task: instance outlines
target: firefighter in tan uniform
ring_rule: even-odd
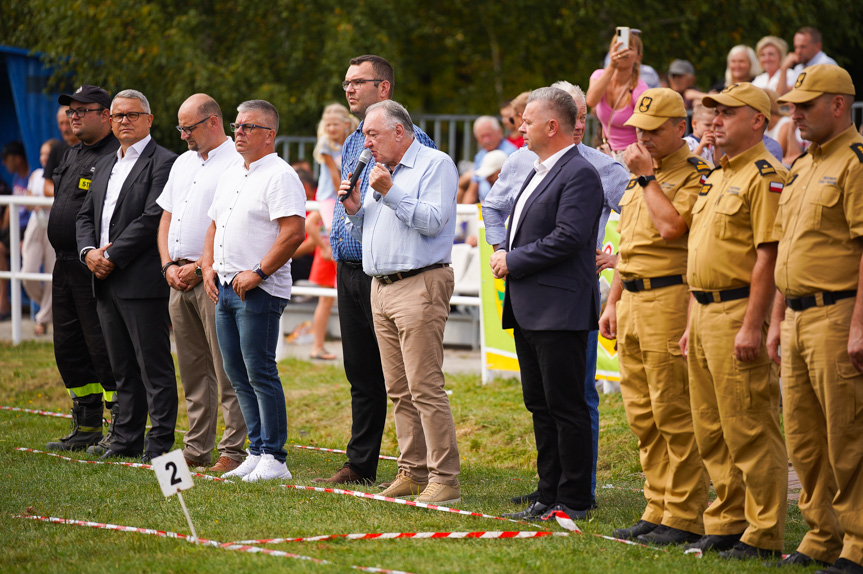
[[[632,174],[621,204],[619,261],[605,310],[599,322],[604,338],[617,338],[621,375],[621,391],[629,424],[639,440],[640,461],[645,474],[644,494],[648,504],[640,520],[633,527],[615,530],[614,537],[658,544],[684,543],[699,540],[704,532],[702,514],[707,504],[708,479],[695,442],[689,396],[687,365],[677,344],[686,328],[689,293],[685,282],[688,234],[692,208],[701,189],[701,179],[711,170],[703,160],[691,153],[682,138],[686,130],[686,113],[681,95],[665,87],[644,91],[626,125],[636,127],[639,141],[626,149],[625,160]]]
[[[772,301],[775,293],[774,270],[778,238],[774,234],[774,219],[787,170],[768,152],[761,139],[770,115],[770,100],[764,91],[748,83],[738,83],[703,99],[704,106],[715,109],[713,126],[717,144],[724,153],[719,167],[710,173],[695,204],[688,246],[687,280],[693,295],[690,305],[689,330],[680,343],[688,359],[693,422],[699,450],[718,497],[704,512],[705,537],[688,548],[719,551],[722,558],[776,557],[781,555],[787,506],[787,456],[779,424],[779,384],[765,346]]]
[[[776,222],[779,245],[775,276],[778,294],[767,345],[775,359],[781,331],[781,363],[786,439],[789,455],[803,487],[798,504],[810,528],[797,549],[782,563],[807,565],[814,561],[834,564],[821,572],[863,572],[863,300],[860,267],[863,254],[863,137],[856,132],[850,113],[855,91],[850,75],[838,66],[818,65],[806,69],[798,79],[795,88],[780,100],[796,105],[792,115],[804,138],[812,142],[807,154],[799,158],[792,167],[780,200]]]

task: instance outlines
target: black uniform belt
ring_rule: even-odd
[[[622,285],[627,291],[634,292],[649,290],[675,285],[684,284],[684,279],[682,275],[673,275],[653,278],[649,278],[628,280],[622,280]]]
[[[449,264],[443,263],[439,263],[437,264],[433,264],[422,268],[395,273],[387,275],[375,276],[376,279],[385,284],[391,284],[400,280],[414,276],[430,270],[449,267]]]
[[[802,311],[812,307],[833,305],[840,300],[857,296],[857,290],[845,290],[847,291],[820,292],[813,295],[796,298],[786,298],[785,301],[787,307],[795,311]]]
[[[353,269],[362,269],[362,261],[358,261],[340,260],[339,263],[341,263],[346,266]]]
[[[711,303],[732,301],[749,297],[750,289],[748,285],[743,287],[720,291],[691,291],[698,303],[705,305]]]

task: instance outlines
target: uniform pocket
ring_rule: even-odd
[[[740,210],[743,205],[743,200],[739,195],[725,194],[720,199],[715,209],[716,215],[714,222],[714,232],[715,236],[721,239],[725,239],[734,235],[733,219]]]
[[[778,378],[775,371],[771,368],[772,362],[765,362],[761,357],[751,362],[741,362],[732,354],[736,375],[736,389],[737,401],[741,411],[755,412],[776,407],[778,409],[779,399],[779,391]]]
[[[820,229],[823,223],[827,224],[826,227],[830,226],[828,221],[825,221],[827,213],[838,204],[841,194],[841,190],[834,185],[820,187],[810,200],[812,207],[812,225],[814,229]]]
[[[858,371],[850,361],[847,353],[843,353],[841,358],[836,360],[836,368],[838,377],[837,384],[837,393],[841,398],[841,413],[835,422],[841,426],[855,426],[855,422],[863,419],[863,374]]]

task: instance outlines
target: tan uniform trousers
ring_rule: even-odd
[[[246,454],[243,449],[246,438],[247,430],[235,391],[223,368],[223,361],[218,342],[215,323],[215,305],[206,294],[203,283],[199,283],[191,291],[183,292],[172,289],[170,293],[169,311],[174,331],[181,382],[183,386],[190,428],[184,436],[184,455],[190,460],[204,464],[211,464],[211,453],[214,447],[217,430],[219,398],[221,392],[221,406],[225,427],[224,434],[218,445],[219,454],[241,462]]]
[[[629,426],[638,438],[640,461],[645,474],[644,493],[648,503],[641,519],[698,534],[704,534],[702,514],[707,505],[709,480],[696,445],[691,412],[687,366],[678,345],[686,326],[689,297],[687,285],[676,285],[653,290],[634,292],[624,291],[617,305],[619,362],[621,374],[621,390]]]
[[[815,307],[799,312],[787,309],[781,333],[782,374],[786,438],[789,454],[802,486],[799,507],[810,528],[797,550],[818,560],[832,563],[840,556],[858,564],[863,563],[863,376],[851,363],[847,351],[850,322],[855,299],[847,298],[829,306]]]
[[[779,424],[779,383],[766,350],[767,323],[763,326],[760,357],[750,363],[740,362],[734,357],[734,341],[743,321],[748,299],[692,306],[689,351],[690,390],[695,434],[699,450],[714,486],[718,498],[704,512],[705,533],[723,535],[743,533],[742,542],[761,549],[782,550],[787,506],[788,460]]]
[[[386,285],[374,278],[371,287],[371,306],[387,392],[394,405],[394,417],[400,453],[398,464],[414,481],[426,481],[457,486],[460,464],[454,424],[449,402],[444,390],[443,357],[443,334],[449,312],[450,300],[454,287],[454,275],[451,267],[432,270]]]

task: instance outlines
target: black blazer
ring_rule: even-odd
[[[166,183],[173,163],[178,155],[156,144],[155,140],[150,140],[124,182],[110,223],[109,240],[114,244],[106,251],[116,267],[104,281],[93,277],[94,292],[97,296],[103,289],[109,288],[116,296],[124,298],[145,298],[168,297],[169,287],[161,275],[161,262],[157,245],[157,232],[163,210],[156,202]],[[77,216],[76,225],[78,253],[86,246],[98,246],[101,234],[102,214],[109,179],[117,158],[116,154],[111,154],[100,160],[96,166],[89,192]]]
[[[573,147],[560,158],[528,199],[522,211],[514,237],[510,226],[506,242],[508,275],[502,316],[503,328],[513,328],[515,321],[525,330],[593,330],[597,328],[600,302],[595,261],[595,248],[603,197],[600,178],[595,168]],[[518,193],[514,208],[534,174],[533,170]]]

